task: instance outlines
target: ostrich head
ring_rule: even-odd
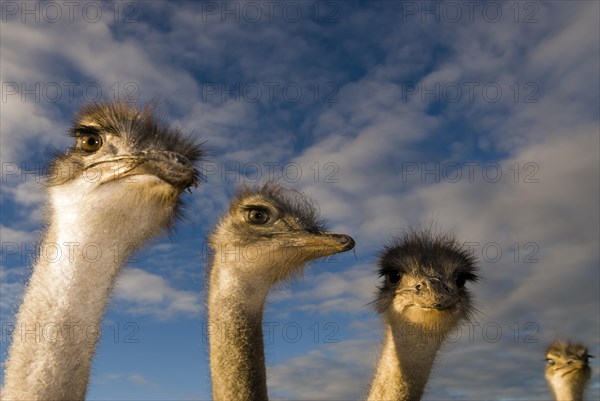
[[[379,275],[384,280],[379,288],[375,304],[377,311],[383,314],[390,323],[409,324],[430,338],[442,338],[462,320],[468,318],[473,309],[471,296],[466,286],[467,282],[473,282],[478,280],[474,257],[466,247],[460,245],[452,236],[435,234],[429,231],[411,231],[392,241],[381,252],[379,260]]]
[[[546,349],[546,362],[545,377],[554,389],[568,386],[583,387],[591,376],[591,369],[589,365],[589,358],[593,356],[588,354],[588,350],[583,344],[566,341],[555,341]]]
[[[261,187],[251,189],[246,187],[237,193],[228,211],[220,220],[210,237],[209,241],[212,248],[220,251],[221,258],[226,258],[227,264],[236,266],[236,274],[242,274],[262,282],[268,286],[287,278],[300,271],[304,264],[314,259],[327,256],[352,249],[355,243],[350,236],[325,231],[314,205],[302,193],[283,187],[271,181]]]
[[[153,109],[149,106],[140,109],[121,103],[102,103],[85,106],[76,116],[70,133],[75,143],[67,152],[58,156],[51,162],[47,181],[49,188],[52,213],[61,213],[61,221],[71,224],[84,218],[87,226],[99,230],[117,227],[155,234],[159,227],[171,225],[181,205],[178,195],[191,186],[197,186],[200,176],[194,165],[203,157],[203,147],[177,130],[164,126],[154,115]]]

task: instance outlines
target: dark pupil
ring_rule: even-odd
[[[87,143],[89,146],[93,146],[97,145],[97,140],[94,138],[90,137],[87,141]]]
[[[268,219],[268,214],[263,210],[254,210],[250,211],[249,216],[251,222],[257,224],[261,224],[265,223]]]
[[[395,284],[399,282],[400,280],[400,274],[398,273],[388,273],[387,277],[388,281],[392,284]]]

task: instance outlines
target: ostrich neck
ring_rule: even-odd
[[[214,258],[209,285],[208,326],[210,349],[210,362],[213,397],[215,401],[251,400],[264,401],[268,399],[267,390],[262,325],[263,308],[270,287],[262,283],[256,283],[256,276],[251,279],[243,276],[242,270],[221,259],[221,255],[218,251]]]
[[[100,325],[114,281],[124,261],[139,244],[141,233],[133,241],[128,227],[120,231],[103,229],[94,219],[89,217],[90,212],[77,209],[58,215],[53,208],[51,222],[42,241],[39,254],[30,279],[17,317],[5,371],[5,383],[2,395],[2,400],[83,400],[86,392],[91,362],[101,331]],[[138,227],[138,232],[143,232],[144,228]]]
[[[584,382],[569,382],[566,380],[560,380],[551,383],[551,387],[556,401],[582,401],[584,392],[585,384]]]
[[[367,399],[373,401],[417,400],[421,398],[437,353],[442,341],[429,337],[425,338],[426,333],[406,325],[392,325],[388,323],[386,327],[385,337],[380,357]]]

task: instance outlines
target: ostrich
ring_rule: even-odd
[[[253,189],[244,188],[233,200],[227,213],[223,215],[209,237],[209,243],[213,251],[210,272],[208,294],[209,341],[213,399],[219,401],[246,400],[268,400],[262,330],[262,318],[265,301],[271,286],[302,272],[303,265],[312,260],[352,249],[355,241],[349,236],[325,231],[313,206],[301,193],[283,187],[271,181],[261,187]]]
[[[566,341],[555,341],[546,349],[546,359],[547,363],[545,371],[545,377],[557,401],[582,401],[585,387],[591,376],[591,370],[589,364],[589,357],[588,350],[583,344]]]
[[[429,230],[418,231],[413,230],[392,241],[381,252],[379,262],[379,275],[384,279],[374,302],[377,311],[382,315],[385,326],[385,336],[380,357],[367,399],[372,400],[417,400],[422,396],[437,352],[447,336],[461,321],[468,319],[473,310],[471,296],[465,285],[468,281],[478,281],[475,259],[466,247],[461,246],[452,236],[437,234]]]
[[[126,259],[149,239],[170,229],[181,207],[179,196],[187,188],[198,185],[200,175],[193,165],[203,156],[203,147],[176,130],[168,128],[155,118],[153,110],[149,105],[140,109],[120,103],[101,103],[84,106],[76,116],[70,133],[74,138],[74,146],[51,162],[48,171],[47,184],[46,227],[39,254],[19,310],[5,369],[5,379],[2,400],[81,400],[85,397],[91,363],[99,335],[99,328],[114,281]]]

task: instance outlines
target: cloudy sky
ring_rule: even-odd
[[[6,360],[7,334],[31,268],[31,259],[42,228],[44,194],[38,178],[49,149],[65,149],[71,142],[65,134],[74,111],[87,102],[117,98],[142,104],[158,98],[163,118],[209,144],[212,156],[203,166],[207,182],[185,198],[190,212],[174,234],[151,243],[125,266],[105,318],[88,394],[90,400],[208,400],[210,395],[204,302],[206,262],[205,236],[225,208],[236,184],[260,182],[273,176],[313,197],[332,229],[354,236],[356,251],[311,264],[303,278],[276,290],[270,296],[264,323],[270,395],[278,399],[339,400],[363,398],[378,353],[381,328],[378,316],[369,307],[378,280],[372,271],[381,245],[405,228],[435,220],[438,227],[469,243],[479,260],[484,280],[473,287],[479,312],[474,323],[462,327],[440,353],[425,398],[429,400],[537,400],[551,397],[543,376],[543,350],[550,341],[563,337],[585,342],[593,355],[600,357],[599,80],[599,3],[594,1],[453,2],[441,3],[378,1],[185,2],[125,1],[64,3],[2,2],[0,11],[1,139],[2,180],[1,205],[1,360]],[[600,398],[600,358],[595,358],[588,399]]]

